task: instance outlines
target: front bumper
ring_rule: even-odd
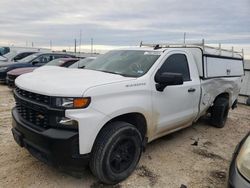
[[[9,78],[7,74],[6,83],[7,84],[9,88],[14,88],[15,86],[15,79],[11,79],[10,76]]]
[[[79,154],[79,145],[78,132],[76,131],[55,129],[51,128],[44,131],[38,131],[33,129],[19,117],[16,108],[13,108],[12,113],[13,120],[12,125],[12,132],[15,140],[21,147],[25,147],[33,156],[46,163],[50,165],[68,170],[80,170],[88,164],[90,154],[86,154],[82,155]]]
[[[7,73],[5,72],[0,72],[0,83],[6,83],[6,79]]]
[[[233,155],[232,161],[230,165],[229,173],[228,184],[228,188],[250,188],[250,182],[243,177],[240,173],[237,168],[236,161],[236,159],[242,146],[246,139],[249,135],[248,133],[247,135],[237,146]]]

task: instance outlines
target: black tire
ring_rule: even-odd
[[[217,99],[216,98],[214,105],[212,106],[211,113],[211,124],[216,127],[219,128],[223,128],[225,125],[227,118],[229,110],[229,103],[228,99],[221,97]]]
[[[91,154],[90,164],[90,168],[93,174],[102,182],[106,184],[115,184],[127,178],[134,170],[140,158],[142,150],[142,137],[140,133],[136,127],[131,124],[124,122],[112,122],[107,125],[102,129],[98,135],[93,147]]]
[[[249,107],[250,105],[250,97],[246,100],[246,103]]]

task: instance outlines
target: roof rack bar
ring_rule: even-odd
[[[205,47],[205,39],[202,39],[202,48],[204,51]]]
[[[244,52],[243,50],[239,51],[235,51],[233,47],[230,49],[224,49],[221,47],[221,43],[219,43],[219,47],[209,46],[205,44],[205,40],[203,38],[201,43],[182,43],[156,43],[158,44],[143,43],[141,40],[140,47],[146,46],[144,47],[150,47],[155,48],[157,45],[157,49],[160,48],[177,47],[193,47],[197,46],[202,48],[202,49],[208,53],[210,52],[206,51],[206,50],[210,49],[217,50],[218,55],[221,55],[226,52],[232,55],[228,55],[235,58],[236,54],[243,56],[244,56]]]

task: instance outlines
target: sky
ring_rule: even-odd
[[[77,50],[86,51],[90,49],[90,44],[91,38],[93,38],[94,48],[97,52],[103,50],[108,50],[118,46],[132,46],[137,45],[142,41],[150,43],[177,42],[182,42],[184,32],[186,32],[186,37],[188,42],[199,42],[203,37],[207,43],[214,44],[222,43],[222,46],[230,48],[234,44],[238,49],[245,48],[245,53],[250,59],[250,0],[101,0],[47,0],[43,1],[39,0],[0,0],[0,45],[31,46],[33,41],[34,47],[50,47],[50,40],[51,42],[53,51],[59,49],[73,50],[74,43],[74,39],[77,39]],[[80,39],[80,30],[82,34],[81,47],[79,47]]]

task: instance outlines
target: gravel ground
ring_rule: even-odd
[[[249,131],[250,125],[250,107],[240,105],[236,110],[230,111],[228,120],[225,128],[219,129],[209,126],[206,120],[201,120],[191,127],[169,135],[150,143],[142,157],[138,166],[134,173],[126,180],[113,187],[153,187],[184,188],[185,186],[189,188],[202,188],[209,187],[213,188],[226,187],[227,178],[229,165],[234,148],[244,135]],[[14,104],[14,100],[12,96],[12,92],[5,86],[0,85],[0,181],[0,187],[94,187],[104,187],[91,173],[87,167],[81,174],[74,175],[63,172],[46,165],[31,156],[26,150],[21,148],[14,142],[11,132],[11,115],[10,111]]]

